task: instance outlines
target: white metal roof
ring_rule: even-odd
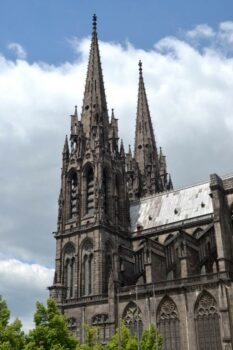
[[[193,218],[213,213],[212,200],[210,196],[210,191],[209,182],[204,183],[181,189],[145,198],[136,203],[132,203],[130,209],[131,225],[132,231],[136,231],[138,225],[143,227],[143,229],[148,229],[150,228],[168,224],[182,220]]]

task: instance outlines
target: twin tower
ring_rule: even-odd
[[[139,81],[134,156],[131,152],[131,148],[126,154],[122,141],[119,148],[118,123],[113,111],[109,119],[103,78],[96,26],[97,17],[93,15],[93,27],[86,82],[81,116],[81,120],[78,119],[77,108],[71,118],[70,148],[66,137],[63,151],[62,186],[59,201],[59,210],[58,231],[66,230],[68,223],[72,222],[72,226],[78,227],[84,225],[94,223],[106,223],[114,226],[119,225],[127,229],[129,225],[129,201],[137,199],[160,192],[172,189],[172,182],[166,171],[166,159],[161,150],[158,155],[147,99],[142,72],[142,63],[139,61]]]

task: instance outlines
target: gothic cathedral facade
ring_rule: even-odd
[[[102,71],[96,25],[96,16],[94,16],[91,44],[81,118],[78,118],[77,107],[71,117],[70,139],[65,139],[63,154],[56,243],[55,273],[53,285],[49,288],[51,297],[55,299],[61,310],[68,318],[71,331],[83,342],[85,336],[83,328],[84,323],[98,325],[102,342],[107,342],[122,318],[128,327],[140,337],[141,331],[155,323],[164,339],[164,350],[233,350],[233,339],[233,177],[222,178],[214,173],[207,182],[173,191],[172,179],[167,172],[166,159],[161,150],[157,150],[144,82],[141,62],[139,62],[139,82],[134,152],[125,152],[122,142],[119,146],[118,123],[113,110],[109,119]]]

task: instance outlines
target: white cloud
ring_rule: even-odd
[[[0,289],[0,293],[6,299],[8,306],[12,312],[11,317],[13,320],[17,317],[21,319],[23,323],[25,331],[28,331],[33,325],[33,313],[35,310],[35,302],[37,301],[44,302],[48,297],[47,287],[52,284],[52,281],[54,270],[36,264],[32,264],[21,262],[15,259],[0,259],[0,278],[1,282]]]
[[[7,48],[15,54],[17,58],[22,59],[26,59],[27,55],[27,53],[25,49],[18,43],[13,42],[8,44]]]
[[[219,27],[220,29],[219,35],[219,39],[220,41],[224,41],[225,40],[228,44],[232,44],[233,42],[233,22],[229,21],[224,22],[220,23]]]
[[[137,97],[138,77],[138,59],[142,60],[146,88],[158,146],[163,146],[168,162],[168,169],[172,174],[175,186],[185,185],[208,178],[209,174],[215,172],[222,174],[232,171],[233,149],[232,145],[233,123],[233,58],[225,53],[225,46],[230,49],[232,21],[221,24],[216,36],[219,40],[209,37],[208,46],[199,49],[191,43],[175,37],[163,38],[149,51],[138,49],[129,44],[123,46],[117,43],[101,42],[101,53],[105,85],[109,109],[113,107],[120,126],[120,137],[124,139],[125,147],[129,143],[133,144]],[[55,255],[55,241],[50,233],[56,229],[57,203],[60,181],[61,154],[65,135],[69,133],[70,123],[69,117],[75,105],[81,110],[90,40],[84,39],[79,41],[73,40],[73,46],[79,55],[77,61],[56,66],[43,63],[31,64],[25,60],[11,61],[0,55],[0,163],[5,165],[1,167],[0,180],[0,231],[1,243],[4,248],[4,260],[12,258],[31,263],[29,270],[15,266],[22,275],[27,273],[31,276],[32,262],[42,266],[53,266]],[[17,298],[18,292],[28,290],[19,284],[18,288],[2,288],[0,291],[6,299],[10,295],[15,304],[11,304],[14,311],[19,304],[26,308],[22,293],[22,299]],[[23,319],[29,323],[35,299]],[[46,293],[45,288],[48,284],[42,273],[43,284],[38,291]],[[224,51],[219,39],[224,33]],[[29,280],[21,277],[27,287]],[[2,274],[7,282],[7,276],[2,270]],[[35,282],[34,290],[40,286]],[[8,283],[14,282],[10,278]]]
[[[215,36],[215,33],[213,29],[209,26],[205,24],[200,24],[195,27],[195,28],[191,30],[186,33],[187,37],[194,39],[195,38],[211,38]]]

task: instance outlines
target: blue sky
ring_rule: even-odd
[[[0,292],[7,301],[12,311],[12,316],[22,319],[26,330],[30,328],[36,300],[45,300],[48,296],[46,287],[52,284],[55,250],[55,241],[51,233],[56,230],[57,206],[60,182],[61,153],[65,136],[70,130],[69,117],[77,103],[79,115],[81,111],[90,41],[92,14],[97,13],[101,56],[108,107],[115,109],[115,114],[119,121],[119,132],[127,150],[129,142],[133,146],[138,84],[138,59],[143,60],[143,72],[157,144],[162,147],[167,157],[168,168],[176,188],[207,180],[212,172],[221,175],[233,172],[232,160],[233,156],[232,138],[233,132],[233,0],[198,0],[194,1],[172,0],[117,0],[80,1],[67,0],[0,0],[0,162],[1,166],[0,179],[0,236],[1,240],[0,261]]]
[[[115,41],[123,43],[128,40],[137,47],[149,50],[157,40],[165,36],[176,35],[181,31],[190,29],[200,23],[205,23],[214,28],[218,27],[219,22],[231,20],[233,13],[233,2],[229,0],[197,0],[193,1],[187,0],[121,0],[115,1],[109,0],[9,0],[0,2],[0,50],[6,54],[6,46],[8,42],[18,42],[27,49],[29,61],[45,61],[49,63],[60,63],[74,58],[74,54],[68,44],[67,40],[74,36],[81,38],[90,34],[90,18],[95,11],[99,19],[99,29],[103,41]]]

